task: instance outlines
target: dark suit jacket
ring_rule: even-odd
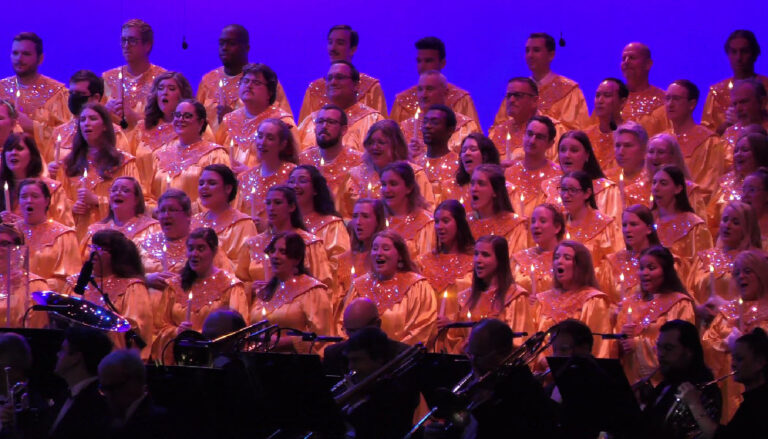
[[[137,438],[152,439],[163,439],[180,437],[179,425],[174,425],[168,412],[165,408],[155,405],[152,401],[149,395],[139,404],[136,410],[123,426],[113,430],[112,439],[133,439]]]
[[[111,416],[105,399],[98,393],[98,381],[94,381],[79,392],[69,409],[49,437],[57,439],[75,438],[84,439],[101,439],[108,433],[111,422]],[[54,416],[54,420],[58,415],[60,407]]]

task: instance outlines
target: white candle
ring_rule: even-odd
[[[619,187],[621,199],[621,203],[622,211],[626,208],[625,191],[624,174],[623,170],[622,170],[619,177]]]
[[[168,271],[167,250],[167,245],[164,243],[162,247],[162,269],[163,273]]]
[[[81,188],[85,189],[86,187],[86,183],[88,176],[88,171],[89,170],[85,169],[82,176],[80,183],[81,183]]]
[[[535,265],[531,264],[530,268],[531,288],[531,295],[535,297],[537,294],[537,282],[535,270]]]
[[[186,321],[189,322],[191,321],[191,303],[193,295],[191,291],[188,295],[187,305],[186,314]]]
[[[506,151],[507,160],[511,160],[511,136],[509,132],[509,130],[506,135],[505,147]]]
[[[9,187],[7,180],[4,183],[4,191],[5,205],[5,209],[7,212],[11,212],[11,203]]]
[[[58,134],[55,146],[55,162],[59,163],[60,158],[61,140],[62,142],[61,134]]]
[[[627,310],[627,324],[633,324],[633,311],[631,305]]]
[[[218,82],[218,95],[219,105],[224,106],[226,105],[223,88],[223,81],[221,78]]]
[[[256,186],[252,187],[250,192],[251,204],[251,216],[254,220],[257,216],[256,197],[256,191],[255,187]]]
[[[709,298],[712,299],[714,298],[716,294],[715,283],[714,266],[710,264],[709,269],[709,291]]]
[[[350,270],[350,277],[353,278],[355,277],[356,271],[354,265],[353,265]]]
[[[445,317],[445,312],[447,297],[448,295],[447,290],[443,293],[439,311],[439,317]]]
[[[25,271],[25,292],[24,309],[26,310],[29,305],[28,305],[30,293],[29,289],[30,277],[30,250],[29,245],[26,245],[25,248],[24,273]]]
[[[235,159],[235,153],[234,148],[235,148],[233,139],[231,139],[230,141],[229,150],[230,160],[230,164],[233,168],[234,167]]]
[[[415,113],[413,130],[413,134],[412,136],[414,140],[418,140],[419,122],[420,110],[420,106]]]
[[[620,287],[620,299],[625,299],[626,297],[626,292],[625,277],[623,273],[620,273],[619,277]]]

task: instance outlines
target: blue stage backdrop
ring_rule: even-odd
[[[44,40],[45,59],[40,71],[63,82],[77,69],[85,68],[100,73],[123,62],[119,48],[120,23],[130,18],[140,18],[152,24],[156,39],[151,61],[168,69],[182,71],[195,87],[204,73],[218,66],[217,40],[221,27],[236,22],[249,28],[251,39],[251,61],[265,62],[277,72],[297,117],[306,84],[327,72],[328,59],[325,50],[327,29],[334,24],[347,23],[359,31],[361,44],[353,61],[360,70],[380,79],[390,108],[396,93],[416,83],[414,42],[422,36],[438,36],[447,44],[447,66],[444,72],[450,81],[470,91],[478,109],[482,125],[487,131],[504,93],[507,78],[529,74],[522,55],[527,34],[541,30],[559,38],[561,31],[568,45],[558,49],[552,69],[579,82],[592,109],[594,90],[602,78],[609,76],[621,77],[619,65],[621,48],[630,41],[642,41],[650,46],[654,62],[650,82],[663,88],[675,78],[692,79],[702,90],[700,110],[709,85],[731,75],[722,45],[732,29],[752,29],[768,52],[768,4],[765,0],[691,1],[650,0],[633,2],[552,0],[548,1],[418,1],[408,0],[368,1],[260,1],[162,0],[111,1],[97,0],[51,1],[7,0],[3,6],[4,23],[0,30],[0,41],[9,52],[13,35],[20,31],[36,31]],[[764,54],[758,59],[757,72],[768,74],[768,53]],[[1,66],[3,77],[12,73],[9,62]],[[190,46],[182,51],[182,35]]]

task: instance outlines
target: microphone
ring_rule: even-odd
[[[627,339],[628,335],[624,333],[611,334],[603,333],[593,333],[594,336],[598,336],[606,340]]]
[[[75,294],[83,295],[86,287],[90,281],[93,271],[93,261],[96,251],[91,251],[89,258],[83,265],[79,274],[74,290]]]
[[[456,322],[448,324],[444,326],[445,329],[462,328],[471,328],[480,322],[471,321],[469,322]]]
[[[31,309],[34,311],[53,311],[53,312],[66,310],[70,308],[70,305],[33,305]]]
[[[302,341],[323,342],[339,342],[343,341],[343,337],[331,336],[319,336],[313,332],[305,332],[294,329],[290,329],[288,333],[289,336],[302,336]]]

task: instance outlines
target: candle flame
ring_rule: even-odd
[[[262,311],[261,312],[262,316],[266,316],[267,312],[266,313],[266,308],[264,307],[262,307]]]
[[[744,305],[743,304],[743,299],[740,297],[738,300],[739,307],[740,306]]]
[[[622,170],[619,177],[620,182],[622,182],[623,184],[624,178],[624,174],[623,170]]]
[[[530,269],[531,273],[534,273],[535,271],[535,265],[533,264],[531,264]]]
[[[191,291],[188,295],[188,300],[190,300],[191,301],[193,297],[193,293]]]
[[[522,195],[521,193],[520,198],[521,203],[524,202],[525,198],[523,193]]]
[[[86,168],[83,173],[83,178],[86,179],[88,178],[88,172]]]
[[[387,229],[390,225],[388,218],[386,218],[385,221],[385,226]]]
[[[444,291],[443,295],[443,299],[447,299],[448,295],[447,291],[448,290]]]
[[[61,142],[62,138],[61,139],[61,134],[58,134],[57,138],[57,142]]]
[[[4,190],[7,191],[9,190],[9,186],[7,181],[5,182],[4,183]]]
[[[733,83],[734,82],[730,81],[729,80],[728,87],[729,90],[733,88]]]
[[[167,248],[166,244],[163,244],[162,251],[163,249],[163,253],[166,253],[167,252]]]
[[[221,78],[218,82],[219,89],[220,88],[224,87],[223,86],[223,81]]]
[[[506,135],[506,139],[507,141],[511,140],[511,136],[509,132]]]
[[[17,99],[20,98],[20,89],[17,89],[15,95],[15,96]]]
[[[628,314],[632,314],[633,310],[632,312],[632,308],[631,306],[627,308],[629,309],[627,310]]]
[[[170,185],[171,183],[171,178],[170,174],[166,174],[166,181],[167,185]]]
[[[470,320],[472,316],[470,311],[468,309],[466,316],[468,320]]]
[[[123,77],[122,68],[121,69],[118,73],[118,79],[122,81]]]
[[[352,266],[350,271],[352,276],[354,276],[356,271],[354,266]]]
[[[710,265],[709,268],[710,273],[714,273],[714,266],[712,265]]]
[[[255,194],[256,192],[255,186],[253,187],[252,187],[250,192],[251,194]]]
[[[372,190],[372,183],[369,181],[367,185],[367,190],[370,191]]]
[[[624,274],[622,273],[619,275],[619,279],[622,284],[625,280]]]
[[[462,197],[461,196],[459,200],[462,205],[464,204],[464,198]]]
[[[650,195],[649,201],[651,202],[649,203],[653,203],[654,202],[654,198],[653,195]]]
[[[566,239],[569,240],[571,239],[571,236],[569,232],[566,232]]]
[[[321,168],[323,166],[325,166],[324,158],[321,157],[320,160],[320,164]]]
[[[416,112],[415,115],[415,119],[418,120],[420,115],[420,107],[418,107]]]

